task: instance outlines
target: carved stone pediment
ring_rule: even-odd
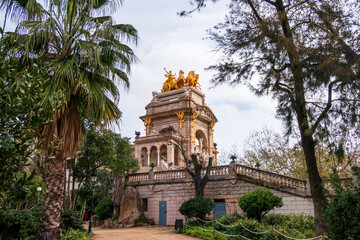
[[[211,109],[209,107],[205,106],[196,106],[193,111],[197,113],[201,116],[208,118],[212,121],[216,122],[218,121],[216,117],[213,113]]]

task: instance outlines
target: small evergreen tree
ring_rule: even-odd
[[[200,196],[196,196],[196,197],[191,198],[183,203],[179,209],[179,212],[187,218],[192,218],[205,219],[206,215],[211,213],[212,209],[213,209],[214,205],[213,201],[209,198],[204,197]]]
[[[269,190],[267,189],[257,189],[253,191],[248,193],[238,199],[239,204],[240,208],[245,212],[246,217],[255,219],[261,222],[262,217],[270,211],[276,207],[278,207],[278,208],[283,206],[282,198],[275,195]]]

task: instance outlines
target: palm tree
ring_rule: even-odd
[[[19,56],[24,63],[31,59],[36,58],[42,64],[46,64],[50,70],[49,80],[44,83],[45,94],[43,99],[50,99],[61,103],[56,111],[49,124],[44,125],[40,132],[44,137],[43,144],[44,150],[51,155],[52,159],[46,166],[44,179],[46,183],[44,201],[44,213],[39,234],[39,239],[59,239],[61,235],[60,222],[63,200],[64,163],[66,158],[74,155],[78,149],[82,139],[82,119],[91,119],[99,124],[109,124],[120,119],[121,113],[117,106],[119,95],[117,84],[122,83],[126,88],[130,87],[127,75],[129,73],[131,64],[138,61],[131,48],[121,42],[125,40],[136,43],[138,38],[136,29],[132,25],[122,24],[114,25],[112,17],[102,15],[109,9],[113,9],[122,2],[111,2],[104,0],[50,0],[47,5],[32,15],[31,20],[21,22],[14,33],[10,33],[3,39],[9,43],[15,43],[12,54]]]

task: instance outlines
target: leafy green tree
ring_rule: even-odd
[[[196,196],[192,198],[191,198],[183,203],[179,209],[179,212],[187,218],[191,219],[192,218],[198,218],[202,220],[205,220],[206,215],[210,214],[214,207],[214,204],[211,198],[209,198],[201,196]]]
[[[114,206],[112,201],[108,199],[102,199],[97,205],[94,210],[94,211],[96,215],[100,221],[105,220],[111,217],[113,213],[113,210]]]
[[[278,208],[283,206],[282,198],[275,195],[269,190],[267,189],[257,189],[253,191],[245,194],[241,197],[238,200],[240,208],[244,211],[245,215],[249,218],[253,218],[261,222],[262,217],[270,211],[276,207]]]
[[[360,193],[359,180],[356,184],[358,185],[350,184],[347,186],[342,186],[340,179],[336,172],[331,175],[330,179],[333,187],[335,191],[336,196],[331,196],[329,193],[329,203],[327,208],[325,211],[325,216],[327,223],[329,227],[329,237],[332,239],[357,239],[360,233],[360,228],[359,224],[360,220],[360,215],[355,213],[359,212],[360,206]],[[360,168],[354,168],[355,175],[360,179]]]
[[[87,201],[89,196],[90,182],[90,177],[93,171],[96,170],[98,175],[98,179],[97,183],[100,187],[96,189],[97,194],[100,194],[103,198],[112,199],[114,200],[115,213],[119,214],[119,209],[122,192],[121,190],[123,182],[122,180],[129,173],[137,171],[139,168],[137,159],[133,158],[133,148],[131,147],[129,138],[123,138],[118,134],[116,134],[109,130],[98,128],[98,129],[91,126],[88,131],[83,144],[77,157],[70,170],[71,174],[75,180],[80,191],[75,190],[75,182],[73,182],[72,191],[68,192],[70,209],[75,210],[78,196],[80,195],[81,199]]]
[[[322,181],[319,174],[316,158],[315,149],[317,138],[325,135],[329,135],[333,125],[338,123],[337,129],[343,129],[359,126],[359,93],[360,85],[359,76],[360,58],[358,45],[359,41],[359,20],[358,15],[360,4],[356,1],[335,1],[325,0],[305,1],[297,0],[293,1],[281,0],[233,0],[229,5],[230,10],[225,22],[216,26],[214,30],[209,32],[210,36],[224,53],[218,64],[209,68],[218,71],[213,80],[215,84],[229,83],[234,84],[244,83],[258,95],[269,95],[277,100],[277,116],[285,122],[288,134],[292,133],[295,127],[300,137],[306,163],[312,197],[314,202],[314,211],[317,235],[323,234],[327,229],[322,217],[323,210],[326,206],[326,200],[322,190]],[[198,9],[204,6],[206,0],[195,0]]]
[[[3,65],[0,69],[0,86],[1,90],[0,95],[0,199],[1,205],[9,207],[11,202],[17,204],[18,201],[29,200],[28,205],[21,204],[17,207],[24,208],[29,208],[31,204],[35,204],[36,202],[27,198],[31,196],[31,189],[28,187],[37,179],[36,175],[36,171],[30,171],[35,167],[30,168],[30,158],[36,153],[36,149],[39,147],[38,128],[56,111],[56,102],[54,101],[50,107],[45,109],[39,104],[43,99],[43,84],[49,80],[44,73],[47,70],[34,62],[27,66],[22,66],[15,58],[7,56],[6,51],[6,46],[2,46],[0,53],[0,61]]]
[[[110,162],[109,168],[113,176],[113,185],[114,183],[113,192],[113,198],[115,214],[118,216],[120,215],[120,205],[122,197],[123,191],[122,191],[125,179],[128,174],[133,173],[139,170],[139,160],[133,157],[134,156],[133,152],[134,150],[131,145],[129,138],[122,138],[118,135],[115,135],[115,156],[114,161]]]
[[[67,188],[68,190],[72,189],[71,194],[68,191],[69,201],[69,205],[70,209],[75,210],[76,205],[75,205],[78,195],[81,192],[75,190],[75,181],[78,189],[80,189],[86,185],[91,185],[90,180],[91,175],[93,171],[102,168],[106,168],[114,158],[114,143],[112,138],[112,134],[108,134],[108,131],[97,130],[93,127],[86,133],[86,139],[84,136],[84,143],[80,150],[78,156],[70,169],[71,173],[70,173],[74,180],[73,182],[73,186]]]
[[[93,1],[89,0],[71,1],[55,1],[50,0],[44,6],[36,2],[32,6],[37,6],[40,10],[33,14],[28,7],[29,1],[24,9],[28,14],[28,20],[20,23],[15,33],[8,33],[3,40],[13,45],[10,53],[20,57],[21,62],[26,63],[35,56],[42,60],[41,64],[47,65],[50,80],[43,86],[45,93],[43,99],[51,101],[57,93],[61,98],[62,106],[51,119],[51,123],[41,128],[41,134],[45,137],[43,143],[44,149],[49,149],[54,141],[60,141],[57,151],[53,151],[48,155],[55,156],[53,160],[46,164],[45,180],[44,213],[39,238],[44,239],[60,238],[60,215],[63,208],[62,204],[64,175],[64,163],[66,158],[73,156],[78,149],[82,140],[81,119],[92,119],[98,124],[108,124],[121,118],[121,113],[116,104],[119,99],[119,92],[116,83],[122,83],[125,87],[129,87],[129,81],[126,72],[130,72],[130,65],[137,60],[131,48],[121,42],[124,40],[136,42],[138,37],[136,29],[128,24],[115,24],[110,16],[103,15],[110,9],[114,10],[122,1]],[[12,1],[17,7],[18,1]],[[48,108],[45,103],[43,108]]]

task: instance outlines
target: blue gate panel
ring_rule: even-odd
[[[165,201],[159,201],[159,225],[166,225],[167,221],[166,214],[167,216],[167,202]]]
[[[226,209],[225,202],[214,202],[214,209],[213,211],[214,217],[220,216],[226,214]]]

